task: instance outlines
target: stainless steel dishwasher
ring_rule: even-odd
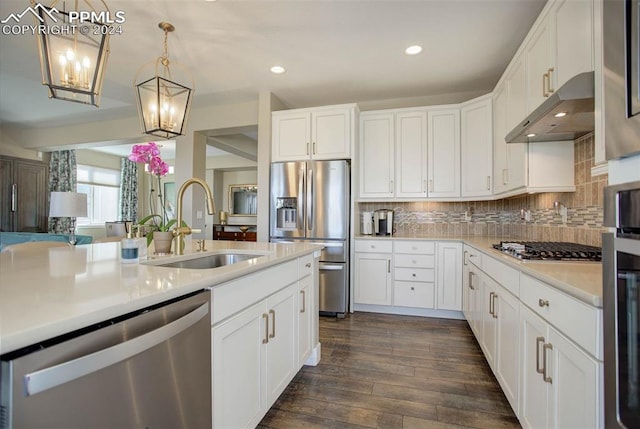
[[[212,428],[211,377],[211,331],[209,291],[202,291],[180,299],[152,307],[95,325],[74,333],[1,356],[0,411],[0,428]]]

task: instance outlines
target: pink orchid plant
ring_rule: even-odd
[[[153,228],[159,231],[169,231],[170,227],[175,223],[175,219],[168,221],[165,205],[165,201],[161,192],[161,182],[160,178],[167,175],[169,171],[169,165],[161,159],[159,147],[155,142],[150,142],[145,144],[134,145],[128,159],[133,162],[144,164],[148,166],[148,171],[153,175],[157,177],[158,185],[158,196],[162,210],[162,215],[156,214],[152,214],[142,219],[139,223],[141,225],[153,220]],[[151,189],[150,203],[152,212],[155,211],[153,207],[153,195],[154,189]],[[148,235],[148,242],[151,242],[151,235]]]

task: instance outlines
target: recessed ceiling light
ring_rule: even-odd
[[[275,74],[282,74],[286,71],[284,67],[280,66],[274,66],[270,68],[270,71]]]
[[[529,133],[531,134],[527,134],[527,137],[532,138],[530,137],[534,137],[537,135],[534,133]]]
[[[412,45],[414,46],[409,46],[409,47],[405,49],[405,54],[410,55],[416,55],[422,52],[423,49],[422,46],[416,45]]]
[[[556,113],[554,116],[557,118],[563,117],[567,115],[567,113],[565,112],[558,112],[560,113]]]

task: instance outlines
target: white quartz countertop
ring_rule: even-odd
[[[542,262],[536,261],[524,262],[493,249],[492,245],[508,238],[493,238],[468,236],[462,237],[441,237],[410,235],[396,235],[392,236],[358,236],[357,239],[388,240],[419,240],[452,241],[462,242],[475,248],[528,275],[546,283],[592,306],[602,308],[602,263],[584,262]]]
[[[57,247],[22,253],[0,252],[0,355],[115,317],[232,280],[245,275],[320,250],[322,246],[302,243],[286,244],[246,242],[206,241],[206,252],[195,252],[195,241],[186,240],[185,256],[159,257],[135,264],[121,264],[120,259],[120,243],[105,243],[66,247]],[[183,269],[154,266],[160,259],[177,260],[229,251],[239,253],[261,254],[261,257],[213,269]]]

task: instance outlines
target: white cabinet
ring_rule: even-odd
[[[454,242],[437,242],[437,279],[436,283],[437,297],[437,309],[444,310],[451,310],[462,311],[462,295],[463,291],[462,282],[462,244]]]
[[[412,307],[430,309],[435,308],[436,243],[427,241],[394,241],[394,252],[393,256],[394,262],[393,305],[403,307]]]
[[[427,196],[427,112],[423,110],[400,112],[395,114],[396,134],[395,144],[396,164],[395,196],[399,198],[423,198]]]
[[[360,198],[390,198],[394,196],[394,170],[395,148],[394,140],[395,130],[394,113],[373,113],[365,112],[360,117],[360,158],[359,162],[360,178]]]
[[[308,109],[298,109],[286,111],[272,112],[273,129],[272,142],[272,162],[314,159],[347,159],[351,157],[351,148],[354,136],[353,131],[356,112],[354,105],[343,105],[339,106],[331,106]]]
[[[425,109],[375,112],[364,112],[360,118],[360,198],[399,198],[406,199],[423,198],[427,196],[427,113]]]
[[[391,267],[392,263],[391,242],[382,242],[370,240],[356,240],[355,267],[355,291],[354,304],[392,305],[392,280]]]
[[[481,313],[480,318],[482,325],[480,338],[478,340],[483,351],[486,359],[492,369],[494,369],[497,349],[497,317],[495,314],[495,310],[497,298],[497,284],[482,272],[480,275]]]
[[[579,1],[567,0],[555,0],[545,9],[533,31],[527,39],[524,51],[526,59],[527,77],[527,114],[536,108],[559,87],[576,74],[594,69],[594,2],[590,0]]]
[[[461,110],[461,193],[462,197],[483,197],[492,195],[492,161],[493,157],[492,108],[492,99],[490,95],[478,98],[462,105]]]
[[[217,428],[235,427],[240,428],[255,427],[271,405],[283,391],[297,371],[296,363],[297,349],[295,315],[297,287],[293,284],[272,296],[213,328],[212,332],[213,388],[213,426]]]
[[[524,428],[589,428],[602,427],[601,419],[600,378],[601,364],[583,351],[540,317],[523,305],[521,310],[522,342],[521,397],[519,418]]]
[[[497,342],[497,348],[494,366],[494,373],[504,393],[511,405],[515,413],[518,414],[520,350],[519,343],[520,336],[519,313],[520,305],[518,299],[509,293],[499,285],[496,291],[497,299],[494,309],[494,314],[497,320],[496,332]]]
[[[433,109],[428,111],[428,196],[433,198],[446,197],[460,197],[460,108],[448,108],[446,109]]]

